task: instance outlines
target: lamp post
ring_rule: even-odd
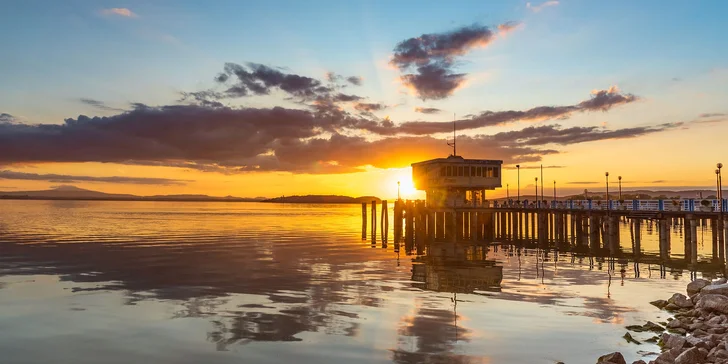
[[[722,213],[724,208],[723,205],[722,184],[722,177],[721,170],[723,166],[723,164],[721,163],[717,163],[717,171],[716,169],[717,176],[718,182],[717,180],[718,186],[718,195],[720,211]]]
[[[622,198],[622,188],[621,184],[622,176],[618,176],[619,186],[619,199],[621,202]]]
[[[517,201],[520,202],[520,165],[516,165],[518,178],[517,196]]]
[[[401,185],[400,181],[397,181],[398,191],[398,200],[401,200],[400,195],[400,183]]]
[[[610,201],[609,194],[609,181],[608,176],[609,178],[609,172],[605,172],[606,182],[606,196],[608,211],[610,208],[609,199]]]
[[[584,189],[585,200],[588,200],[588,190],[586,189]]]
[[[541,202],[538,198],[538,177],[535,177],[535,189],[536,199],[535,199],[537,202],[537,207],[540,207]]]
[[[508,199],[510,198],[509,193],[509,184],[507,184],[507,199]]]

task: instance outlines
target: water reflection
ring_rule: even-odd
[[[637,265],[628,256],[608,257],[530,242],[504,241],[418,244],[409,248],[390,239],[384,246],[361,240],[359,206],[279,206],[260,204],[109,203],[89,202],[73,206],[40,201],[26,202],[0,201],[4,213],[0,218],[0,304],[8,308],[0,317],[0,326],[16,328],[18,333],[0,337],[0,349],[19,362],[43,362],[42,353],[28,349],[44,341],[29,341],[28,337],[62,336],[67,330],[78,330],[77,342],[92,341],[95,332],[86,326],[105,326],[114,318],[107,346],[94,348],[100,355],[140,362],[194,362],[190,360],[166,360],[153,350],[138,352],[130,337],[168,327],[161,335],[143,336],[149,345],[216,354],[210,362],[240,362],[241,356],[226,356],[241,351],[254,362],[280,355],[305,363],[353,361],[413,363],[426,362],[545,362],[544,351],[524,349],[521,344],[525,339],[546,347],[556,360],[591,361],[600,351],[618,345],[623,323],[653,317],[647,302],[683,288],[687,275],[677,268],[664,270],[649,262]],[[67,363],[83,361],[76,351],[58,349]],[[651,253],[651,241],[645,233],[643,252]],[[305,353],[298,342],[314,348]],[[595,350],[593,336],[600,338]]]

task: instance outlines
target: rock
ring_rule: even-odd
[[[654,336],[650,338],[643,341],[650,343],[657,343],[659,339],[659,337],[658,336]]]
[[[649,303],[656,307],[660,309],[663,309],[666,305],[667,307],[668,302],[664,300],[656,300]]]
[[[728,278],[721,278],[719,279],[713,280],[711,284],[714,285],[719,285],[728,283]]]
[[[672,349],[664,352],[655,359],[654,362],[656,364],[673,364],[677,356],[681,354],[679,349]]]
[[[686,344],[687,340],[686,338],[678,335],[672,335],[668,334],[666,338],[663,334],[663,339],[664,347],[670,349],[681,349]]]
[[[617,352],[615,352],[610,354],[604,355],[602,356],[598,359],[597,364],[626,364],[626,362],[624,358],[621,353]]]
[[[692,348],[685,351],[678,356],[677,357],[674,362],[676,364],[695,364],[700,362],[706,358],[702,354],[698,348]]]
[[[687,287],[687,292],[688,296],[692,296],[698,293],[705,287],[711,284],[711,282],[707,280],[703,279],[696,279],[688,284]]]
[[[670,321],[667,326],[668,329],[674,329],[683,327],[683,325],[681,321],[676,319],[671,321]]]
[[[693,331],[692,335],[696,337],[702,337],[710,335],[705,331],[700,329],[697,330]]]
[[[687,297],[684,295],[679,293],[675,293],[668,301],[669,304],[673,304],[679,307],[680,308],[691,308],[694,306],[692,301]]]
[[[728,283],[724,283],[722,284],[710,285],[703,288],[700,293],[703,294],[713,294],[728,295]]]
[[[722,324],[724,320],[724,317],[722,316],[714,316],[713,318],[709,319],[706,323],[713,326]]]
[[[669,303],[663,308],[666,310],[670,312],[676,311],[680,309],[681,308],[674,303]]]
[[[724,314],[728,313],[728,297],[720,294],[702,294],[702,296],[698,302],[696,306],[701,309],[716,312],[716,311]],[[708,288],[713,286],[705,287],[704,290]]]
[[[702,339],[694,336],[687,336],[686,339],[687,344],[692,347],[707,348],[709,347],[709,343]],[[707,356],[707,351],[706,354]]]
[[[639,345],[641,345],[641,343],[632,337],[632,335],[628,332],[622,337],[629,343],[633,343]]]
[[[688,330],[692,332],[693,331],[700,329],[703,329],[705,326],[705,324],[701,322],[696,322],[688,326]]]
[[[676,328],[674,329],[669,329],[668,331],[671,333],[679,335],[686,335],[688,331],[682,328]]]
[[[635,361],[631,364],[648,364],[645,361],[641,360],[636,360],[638,361]]]

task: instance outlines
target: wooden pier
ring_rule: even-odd
[[[514,204],[496,203],[466,204],[459,207],[428,207],[424,200],[398,200],[394,202],[393,216],[393,239],[395,250],[399,251],[401,244],[407,253],[421,254],[428,245],[437,242],[476,242],[500,245],[505,244],[572,252],[573,254],[594,257],[624,258],[634,261],[681,269],[705,271],[723,271],[726,264],[726,238],[728,234],[728,213],[719,210],[727,204],[713,204],[710,211],[691,209],[694,204],[688,200],[679,202],[679,208],[664,209],[664,203],[657,201],[630,201],[618,205],[607,202],[603,204],[591,201],[587,204],[566,201],[519,206]],[[659,235],[659,253],[643,254],[641,233],[643,224],[648,224]],[[712,253],[708,260],[698,258],[698,229],[710,231]],[[670,251],[673,244],[684,244],[684,259],[671,259]],[[620,224],[630,224],[630,242],[620,242]],[[381,218],[382,242],[386,241],[388,233],[388,218]],[[671,241],[671,231],[679,226],[683,242]],[[377,220],[373,203],[372,213],[373,237]],[[366,204],[362,204],[363,225],[366,230]],[[631,244],[631,253],[623,253],[623,244]]]

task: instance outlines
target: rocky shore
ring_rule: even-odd
[[[673,317],[664,323],[658,323],[648,322],[644,325],[628,326],[628,330],[634,332],[650,332],[656,334],[645,341],[657,343],[663,350],[650,364],[699,364],[703,363],[728,364],[728,284],[725,278],[711,282],[704,279],[697,279],[687,285],[687,296],[678,292],[668,299],[651,302],[654,306],[672,313]],[[621,353],[617,352],[600,357],[596,364],[627,364]],[[629,342],[640,344],[638,340],[632,337],[631,333],[627,332],[624,337]],[[643,360],[638,360],[631,364],[648,364]]]

